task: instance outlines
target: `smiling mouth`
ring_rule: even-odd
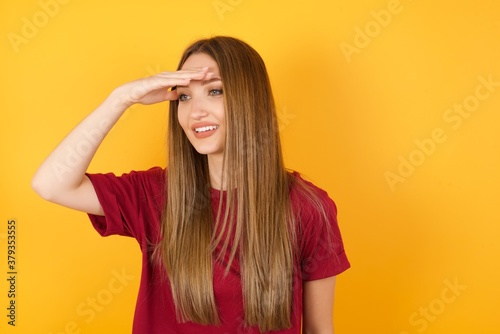
[[[211,126],[207,126],[196,128],[194,129],[196,133],[202,133],[208,131],[216,130],[219,126],[217,125],[213,125]]]

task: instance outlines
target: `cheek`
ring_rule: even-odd
[[[177,113],[177,119],[180,125],[183,129],[185,131],[187,127],[187,120],[186,113],[182,112],[182,108],[179,107]]]
[[[224,103],[221,101],[217,107],[216,117],[217,117],[219,121],[221,121],[224,125],[225,121],[225,112]]]

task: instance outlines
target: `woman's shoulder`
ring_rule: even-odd
[[[293,211],[297,214],[311,216],[319,213],[323,215],[327,211],[332,211],[336,214],[336,205],[327,192],[327,191],[306,179],[297,171],[289,171],[290,195],[290,200]]]
[[[161,180],[165,181],[167,172],[166,168],[158,166],[153,166],[155,167],[151,167],[148,169],[140,171],[137,173],[142,173],[148,178],[155,180]]]
[[[321,198],[325,197],[329,198],[327,191],[317,186],[317,185],[303,177],[302,174],[297,171],[290,171],[289,176],[290,192],[291,196],[302,198],[307,197],[305,198],[312,196]]]
[[[164,191],[167,178],[167,172],[166,168],[156,166],[145,170],[137,171],[133,171],[130,173],[137,173],[137,177],[139,177],[142,183],[154,190],[158,192],[162,192]]]
[[[166,169],[158,166],[155,166],[148,169],[138,170],[132,170],[128,173],[122,174],[121,178],[132,179],[137,180],[137,183],[144,184],[150,184],[158,186],[163,186],[166,181]]]

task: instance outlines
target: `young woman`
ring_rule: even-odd
[[[335,205],[325,192],[302,178],[297,172],[288,172],[283,164],[275,106],[265,65],[258,53],[246,43],[232,37],[215,37],[195,42],[185,50],[176,72],[166,72],[120,86],[67,136],[42,164],[33,179],[33,189],[46,200],[88,213],[94,227],[102,236],[121,235],[137,238],[143,253],[142,276],[134,320],[133,333],[302,333],[334,333],[332,320],[335,276],[349,267],[337,223]],[[119,176],[112,174],[86,174],[87,168],[104,137],[128,107],[135,103],[152,104],[169,100],[170,104],[168,139],[168,170],[157,167],[144,171],[135,171]]]

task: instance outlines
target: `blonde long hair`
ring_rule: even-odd
[[[258,326],[262,332],[290,328],[293,297],[293,268],[297,253],[295,230],[289,195],[291,177],[284,167],[274,101],[269,80],[264,62],[257,52],[247,44],[235,38],[219,36],[197,41],[188,47],[181,58],[178,69],[182,67],[187,58],[193,54],[204,53],[213,58],[218,65],[223,85],[226,126],[227,130],[223,163],[223,175],[227,175],[227,190],[224,210],[220,201],[218,215],[214,220],[210,196],[210,182],[207,157],[196,152],[184,133],[177,120],[178,101],[171,101],[170,106],[168,145],[168,155],[169,163],[166,190],[166,201],[162,218],[162,240],[155,252],[156,258],[161,260],[168,275],[179,320],[214,325],[220,324],[213,288],[213,261],[218,261],[228,251],[230,255],[226,270],[226,274],[235,256],[239,256],[241,272],[245,326]],[[223,249],[217,255],[215,249],[220,243]]]

